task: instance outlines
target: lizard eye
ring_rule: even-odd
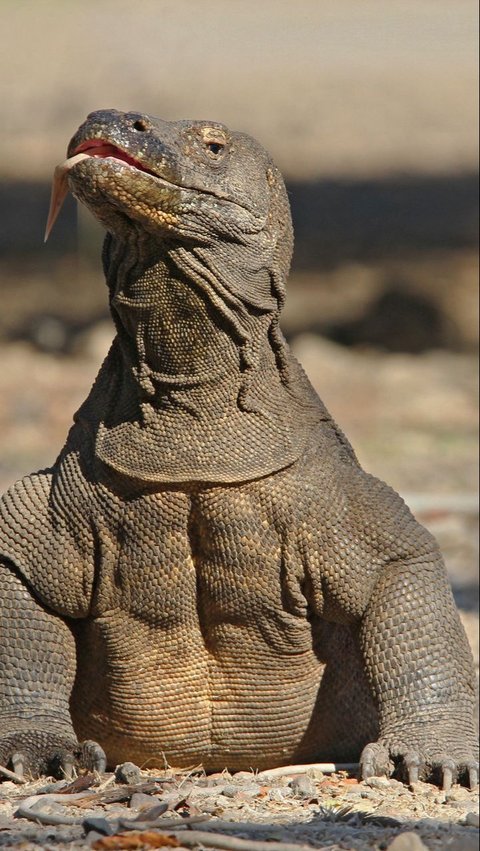
[[[226,145],[223,143],[211,141],[206,143],[206,147],[210,154],[217,156],[222,153]]]

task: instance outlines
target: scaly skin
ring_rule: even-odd
[[[93,112],[71,141],[62,178],[107,228],[104,264],[117,336],[89,396],[77,414],[63,451],[52,468],[24,478],[0,502],[0,624],[0,761],[36,774],[70,766],[75,759],[101,767],[128,759],[142,764],[186,766],[202,762],[207,770],[265,768],[285,763],[323,759],[346,761],[361,758],[363,777],[395,771],[409,781],[421,777],[448,785],[456,778],[474,785],[477,778],[473,664],[437,547],[392,489],[365,473],[289,350],[277,325],[293,246],[289,209],[281,175],[256,141],[211,122],[166,123],[138,113]]]

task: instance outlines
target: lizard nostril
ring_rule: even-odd
[[[141,132],[145,131],[148,129],[145,121],[141,119],[137,120],[133,123],[133,128],[138,131]]]

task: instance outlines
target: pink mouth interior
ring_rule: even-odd
[[[139,170],[155,176],[156,173],[142,165],[139,161],[132,157],[124,151],[109,142],[99,139],[91,139],[82,143],[72,152],[71,156],[83,153],[93,157],[102,158],[112,157],[125,163]]]

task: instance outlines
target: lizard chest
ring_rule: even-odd
[[[166,490],[144,495],[125,504],[121,524],[116,534],[117,546],[111,547],[112,535],[102,544],[94,612],[97,616],[113,609],[119,609],[146,625],[165,630],[179,626],[197,626],[205,638],[223,626],[269,624],[270,629],[278,628],[280,645],[288,638],[289,630],[306,621],[306,602],[302,593],[302,566],[290,542],[288,533],[276,514],[275,492],[255,482],[243,487],[211,488],[189,492],[185,490]]]
[[[136,762],[166,753],[173,764],[190,765],[200,760],[210,767],[257,764],[258,760],[282,762],[296,751],[313,711],[322,668],[312,649],[311,627],[302,588],[302,567],[288,534],[273,509],[275,500],[257,482],[242,487],[160,491],[143,496],[126,504],[119,529],[99,544],[100,558],[92,619],[82,633],[74,704],[79,731],[102,742],[112,762],[124,757],[126,744]],[[289,724],[285,723],[285,700],[293,707]]]

